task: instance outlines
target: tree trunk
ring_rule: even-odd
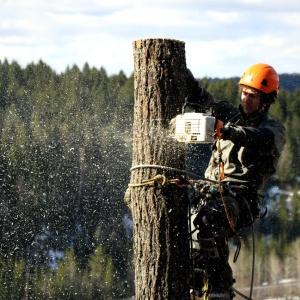
[[[186,68],[184,43],[179,41],[166,39],[149,39],[133,41],[134,61],[134,94],[135,98],[133,136],[133,164],[130,183],[134,184],[153,178],[159,174],[165,175],[168,180],[178,178],[183,174],[179,171],[185,169],[185,146],[175,141],[169,134],[169,122],[177,114],[181,112],[185,94],[185,75]],[[157,185],[151,186],[130,187],[129,204],[132,213],[134,230],[135,300],[156,299],[189,299],[189,249],[187,212],[188,206],[187,188],[171,184],[163,186]]]

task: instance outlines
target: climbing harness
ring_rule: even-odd
[[[235,228],[235,227],[230,218],[228,208],[226,203],[223,189],[226,187],[228,188],[228,185],[221,181],[223,176],[224,176],[222,160],[220,158],[219,163],[219,167],[221,170],[220,175],[218,181],[212,180],[198,175],[191,172],[186,171],[174,168],[158,165],[144,164],[138,165],[131,167],[130,171],[132,171],[141,168],[152,168],[159,169],[165,171],[170,171],[181,174],[179,177],[175,178],[168,179],[164,174],[158,174],[151,178],[143,181],[139,183],[129,183],[128,187],[132,188],[146,186],[152,186],[163,187],[167,185],[173,184],[179,187],[186,187],[191,186],[195,194],[195,189],[194,185],[200,182],[208,182],[212,183],[217,184],[222,201],[225,211],[227,219],[229,223],[231,229],[237,237],[239,242],[237,249],[234,256],[234,262],[236,262],[241,248],[241,238]],[[251,279],[250,290],[250,297],[245,296],[237,290],[235,288],[231,287],[232,290],[245,299],[252,300],[253,285],[254,279],[255,253],[255,241],[254,234],[253,219],[252,214],[250,214],[251,218],[253,241],[252,273]],[[190,232],[192,235],[191,224],[191,209],[189,209],[189,226]],[[193,300],[200,299],[194,294],[195,293],[191,294]],[[192,252],[192,245],[193,241],[191,235],[190,240],[190,247]],[[198,178],[198,180],[189,180],[188,175],[195,178]],[[248,206],[249,211],[251,211],[249,205],[246,200],[244,200],[246,205]],[[193,277],[194,279],[194,264],[192,267]],[[195,283],[193,283],[193,291],[195,291]],[[219,153],[219,157],[221,158],[221,153]],[[207,299],[204,294],[205,299]]]

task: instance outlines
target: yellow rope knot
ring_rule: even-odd
[[[160,186],[164,186],[168,183],[167,179],[165,175],[157,174],[154,178],[146,180],[144,180],[140,183],[134,184],[128,184],[129,187],[138,187],[150,185],[154,185],[156,184]]]
[[[167,180],[165,176],[160,174],[159,174],[154,177],[154,178],[147,180],[142,181],[142,183],[148,183],[150,185],[159,184],[157,185],[163,186],[167,184]]]

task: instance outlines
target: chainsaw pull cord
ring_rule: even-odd
[[[219,168],[218,185],[220,194],[225,211],[227,219],[229,223],[231,229],[234,233],[236,236],[238,240],[238,245],[235,253],[234,256],[233,262],[235,263],[237,261],[241,248],[241,238],[235,228],[234,224],[233,224],[229,214],[228,208],[223,194],[222,180],[225,178],[224,163],[222,159],[222,153],[220,139],[219,137],[215,137],[217,138],[218,159]]]

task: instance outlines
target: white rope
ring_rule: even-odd
[[[195,177],[196,177],[205,181],[209,181],[215,183],[217,183],[217,181],[205,178],[205,177],[198,175],[194,173],[176,168],[169,167],[160,165],[145,164],[141,164],[139,165],[131,166],[130,171],[132,171],[139,168],[154,168],[166,170],[172,171],[189,175]]]

